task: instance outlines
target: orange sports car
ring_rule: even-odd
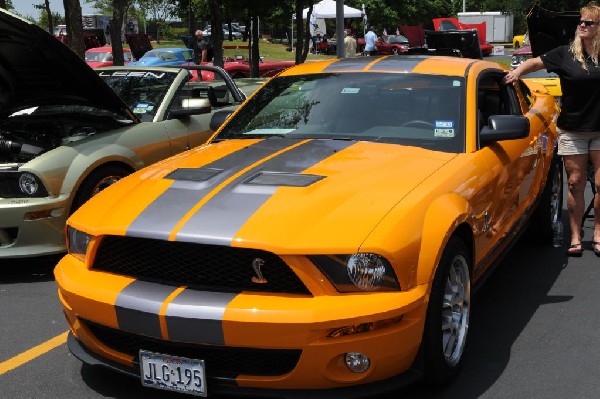
[[[69,348],[81,361],[129,374],[146,386],[204,396],[220,393],[282,397],[364,396],[395,388],[421,376],[439,385],[451,381],[462,365],[468,340],[473,290],[531,223],[534,238],[551,242],[552,228],[562,209],[562,165],[555,153],[557,103],[543,88],[534,91],[524,84],[507,85],[501,83],[507,68],[491,61],[448,57],[390,56],[340,59],[298,65],[269,80],[234,112],[216,112],[212,122],[226,121],[208,143],[143,169],[103,190],[68,219],[68,253],[55,268],[58,291],[70,329]]]

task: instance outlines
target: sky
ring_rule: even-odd
[[[45,0],[12,0],[12,3],[16,11],[23,16],[30,16],[37,20],[40,15],[40,10],[34,8],[33,4],[43,4]],[[64,11],[63,0],[50,0],[50,7],[53,13],[57,12],[63,16],[64,16]],[[90,4],[86,4],[84,0],[80,0],[81,5],[83,14],[95,13],[95,9]]]

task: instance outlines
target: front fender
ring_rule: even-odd
[[[427,209],[424,219],[421,241],[421,245],[418,260],[416,282],[417,285],[429,283],[433,278],[442,253],[449,239],[455,230],[463,223],[470,224],[469,214],[471,214],[471,208],[466,199],[454,193],[450,193],[434,200]]]
[[[75,192],[82,182],[92,171],[105,164],[117,162],[127,165],[135,171],[140,169],[145,166],[143,161],[136,152],[129,148],[116,144],[108,144],[85,148],[87,149],[83,152],[79,152],[73,160],[66,173],[61,189],[61,193],[70,193]]]

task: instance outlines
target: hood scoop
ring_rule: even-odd
[[[207,181],[211,179],[224,171],[223,169],[211,168],[180,168],[168,174],[165,178],[174,180],[179,181],[183,181],[202,182]]]
[[[324,178],[325,176],[306,174],[272,172],[271,172],[260,172],[244,182],[244,184],[254,185],[273,186],[305,187],[307,187]]]

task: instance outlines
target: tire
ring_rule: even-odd
[[[559,156],[555,155],[550,166],[549,173],[545,186],[540,198],[540,202],[535,210],[530,224],[528,228],[527,234],[529,241],[541,244],[546,244],[551,245],[553,236],[553,223],[561,220],[562,207],[563,203],[563,165],[562,160]]]
[[[432,287],[426,317],[423,339],[424,378],[428,383],[438,386],[450,383],[456,376],[462,366],[465,348],[467,343],[471,304],[471,257],[463,241],[456,236],[452,236],[449,241],[443,253],[432,283]]]
[[[393,48],[392,49],[392,53],[393,55],[397,55],[399,54],[399,50],[395,47]]]
[[[95,170],[86,177],[76,193],[71,209],[71,213],[75,212],[77,209],[93,196],[122,178],[130,174],[132,172],[124,167],[116,165],[108,165]]]

